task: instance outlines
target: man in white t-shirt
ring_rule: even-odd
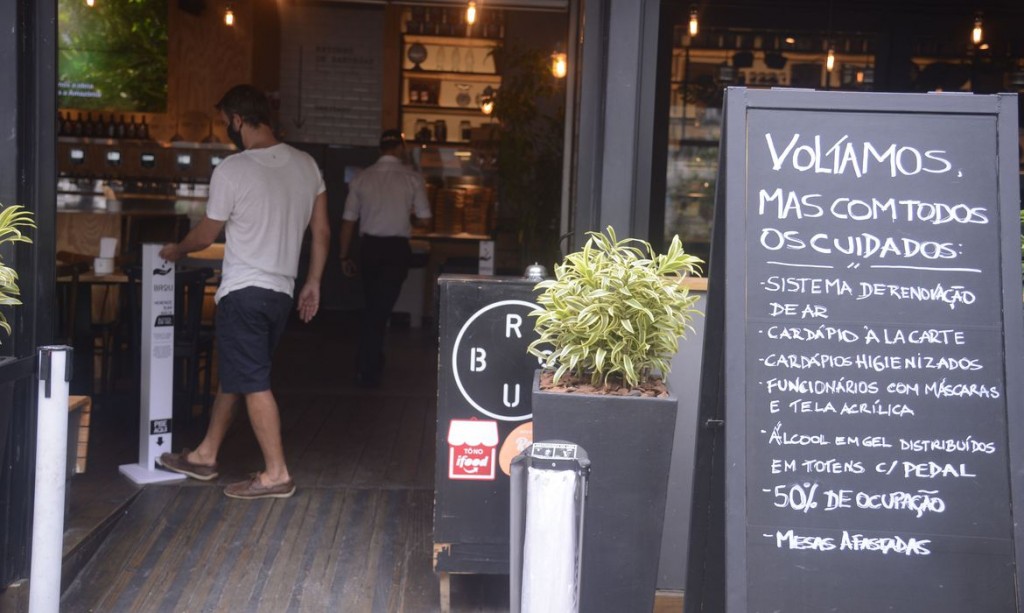
[[[431,216],[423,178],[419,173],[404,165],[405,145],[402,133],[396,129],[383,132],[380,141],[381,155],[377,162],[359,173],[350,184],[344,210],[340,238],[340,251],[343,273],[347,276],[361,275],[364,299],[364,308],[357,349],[356,364],[356,381],[364,387],[378,387],[383,366],[383,345],[387,324],[410,266],[411,254],[409,240],[413,223],[423,225]],[[358,269],[351,257],[351,249],[357,221],[359,225],[360,240]]]
[[[290,497],[296,490],[285,461],[281,437],[279,409],[270,388],[271,357],[289,319],[303,236],[308,226],[312,236],[309,269],[297,301],[298,315],[306,323],[318,312],[322,271],[326,261],[330,236],[325,185],[315,161],[307,154],[278,141],[271,127],[270,107],[265,94],[249,85],[239,85],[228,91],[217,105],[227,125],[228,135],[242,152],[229,156],[213,171],[205,216],[180,243],[166,244],[159,255],[171,262],[210,245],[224,230],[226,241],[220,287],[215,295],[219,386],[205,437],[196,450],[162,454],[160,462],[165,468],[205,481],[218,477],[217,456],[239,400],[244,397],[250,420],[264,457],[265,469],[251,479],[226,486],[226,496],[245,499]]]

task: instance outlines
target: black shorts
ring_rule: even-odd
[[[270,390],[270,375],[273,353],[285,329],[293,303],[292,298],[284,293],[257,287],[246,287],[229,293],[218,302],[216,313],[216,331],[220,390],[227,393],[245,394]]]

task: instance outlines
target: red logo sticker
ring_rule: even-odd
[[[448,436],[449,450],[449,478],[455,480],[494,480],[496,473],[496,458],[498,441],[499,443],[497,421],[463,420],[451,420]]]

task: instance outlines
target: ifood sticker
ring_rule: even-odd
[[[448,436],[449,450],[449,478],[453,480],[494,480],[496,473],[495,467],[498,441],[499,443],[497,421],[467,420],[451,420]]]

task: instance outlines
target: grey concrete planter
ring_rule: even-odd
[[[652,611],[655,596],[668,480],[678,402],[674,394],[665,399],[557,393],[539,391],[539,371],[534,380],[532,403],[535,441],[561,439],[581,445],[590,456],[591,468],[584,524],[580,611]]]

